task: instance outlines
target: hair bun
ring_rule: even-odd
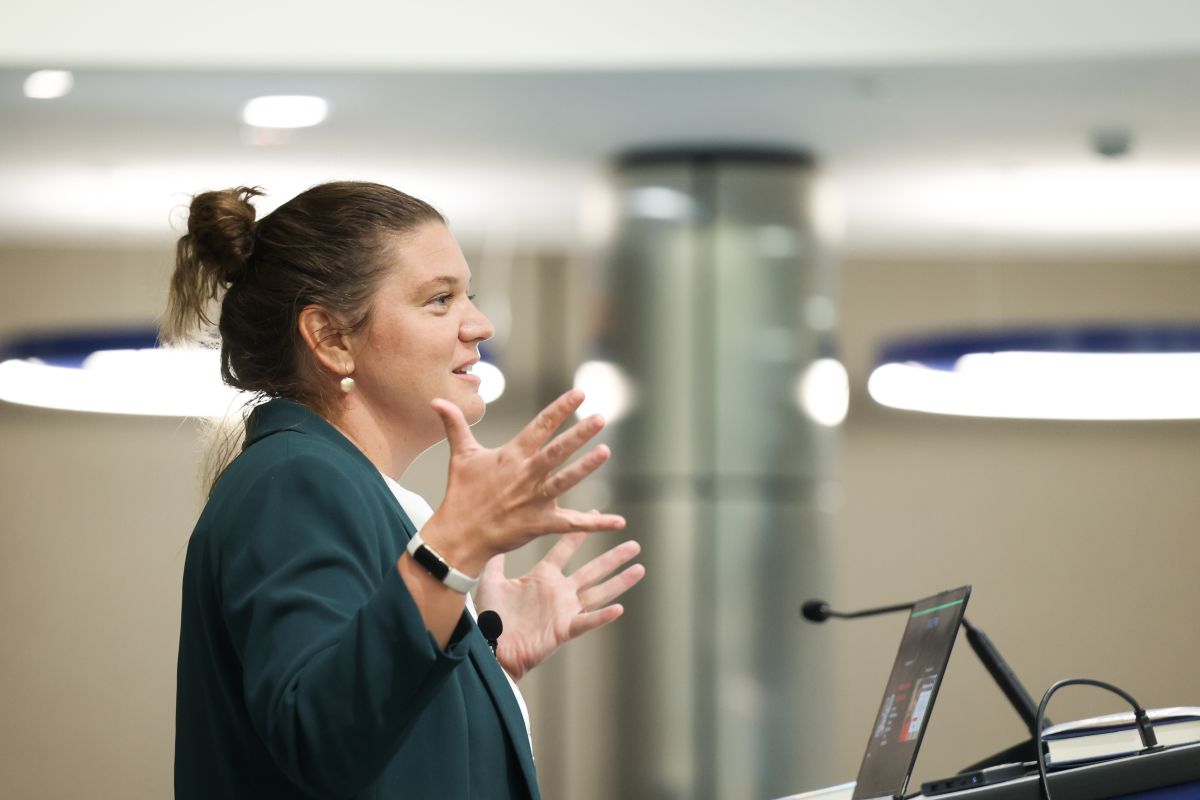
[[[195,255],[213,277],[227,285],[233,283],[244,273],[254,250],[254,227],[256,211],[250,200],[265,193],[259,187],[239,187],[232,189],[206,192],[196,195],[191,203],[188,221],[188,233]]]

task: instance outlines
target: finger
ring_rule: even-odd
[[[543,561],[561,571],[580,548],[588,536],[585,532],[574,531],[559,538],[546,554]]]
[[[460,453],[469,452],[480,447],[470,430],[469,426],[461,410],[453,402],[438,398],[431,401],[431,405],[440,418],[444,426],[452,453]]]
[[[553,527],[542,531],[546,533],[576,531],[598,532],[605,531],[621,530],[625,527],[626,521],[623,516],[612,514],[601,514],[597,512],[582,512],[569,509],[559,509],[555,519]]]
[[[589,561],[573,572],[570,577],[577,587],[586,587],[602,579],[632,559],[639,553],[641,548],[638,542],[630,540],[613,547]]]
[[[568,639],[574,639],[584,634],[597,629],[612,622],[621,616],[624,610],[620,604],[614,604],[595,611],[581,613],[574,617],[568,629]]]
[[[538,414],[512,441],[524,454],[531,454],[537,451],[569,416],[579,407],[584,398],[583,391],[572,389],[562,395]]]
[[[576,424],[542,448],[532,460],[533,470],[546,474],[559,466],[600,432],[604,426],[604,419],[598,415],[593,415]]]
[[[544,481],[542,485],[543,490],[547,497],[558,497],[565,493],[578,484],[605,463],[612,454],[607,445],[598,445],[578,460]]]
[[[617,575],[602,583],[583,592],[578,595],[581,606],[584,610],[599,608],[607,605],[641,581],[645,575],[645,567],[640,564],[635,564]]]

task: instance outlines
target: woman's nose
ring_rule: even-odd
[[[494,327],[488,318],[472,302],[471,314],[464,320],[460,330],[460,337],[465,341],[486,341],[494,336]]]

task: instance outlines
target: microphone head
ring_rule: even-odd
[[[479,614],[477,622],[480,630],[484,637],[490,642],[496,641],[502,633],[503,629],[503,625],[502,620],[499,614],[490,610],[486,610]]]
[[[804,602],[800,610],[802,616],[807,620],[816,623],[825,622],[832,614],[829,604],[817,598]]]

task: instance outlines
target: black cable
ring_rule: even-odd
[[[1037,718],[1036,754],[1043,800],[1051,800],[1046,765],[1046,752],[1044,745],[1045,712],[1050,699],[1058,689],[1071,685],[1087,685],[1108,690],[1118,695],[1131,705],[1134,711],[1135,722],[1144,748],[1142,752],[1154,749],[1160,749],[1146,710],[1127,692],[1111,684],[1099,680],[1084,678],[1071,678],[1055,682],[1045,693],[1038,707]]]

